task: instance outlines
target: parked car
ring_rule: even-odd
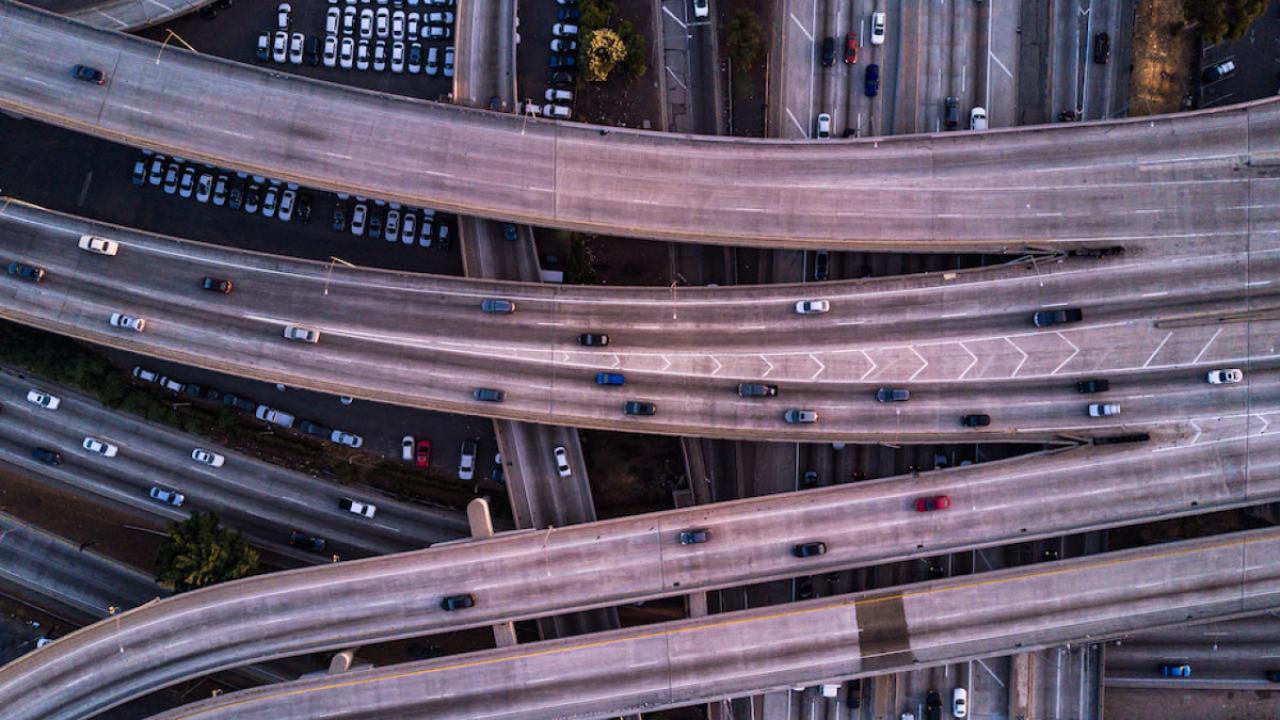
[[[167,376],[160,376],[157,383],[163,388],[171,392],[180,393],[185,389],[185,384]]]
[[[560,477],[569,477],[572,473],[568,460],[566,448],[563,446],[558,446],[553,449],[553,457],[556,465],[557,471]]]
[[[256,411],[258,404],[252,400],[228,393],[222,396],[222,401],[224,404],[242,411],[252,413]]]
[[[265,62],[269,60],[271,55],[271,32],[263,32],[258,35],[256,44],[255,57],[259,62]]]
[[[578,336],[577,341],[580,346],[589,347],[605,347],[609,345],[609,335],[604,333],[583,333]]]
[[[293,426],[295,419],[293,415],[284,412],[265,405],[259,405],[255,412],[255,417],[266,422],[288,428]]]
[[[118,447],[108,442],[90,436],[84,438],[82,442],[82,447],[87,451],[99,454],[109,458],[114,457],[118,454]]]
[[[624,374],[600,371],[596,375],[595,380],[597,385],[613,385],[620,386],[625,384],[625,378]]]
[[[192,460],[215,468],[222,467],[225,461],[225,457],[218,453],[202,448],[194,448],[191,454]]]
[[[903,402],[910,399],[910,393],[907,389],[893,388],[880,388],[876,394],[876,400],[880,402]]]
[[[477,450],[477,444],[475,440],[464,440],[461,445],[460,458],[458,470],[458,476],[460,480],[468,481],[473,479],[475,470]]]
[[[830,114],[825,112],[818,114],[816,122],[816,139],[826,139],[830,138],[831,132],[831,118]]]
[[[185,496],[181,493],[175,490],[154,486],[149,489],[149,497],[159,502],[177,507],[181,507],[185,500]]]
[[[959,102],[957,97],[945,97],[944,106],[944,125],[945,129],[950,130],[956,129],[959,124]]]
[[[1091,417],[1106,417],[1120,415],[1120,404],[1113,404],[1095,403],[1088,406],[1088,415]]]
[[[816,281],[823,281],[828,279],[829,275],[829,252],[825,250],[819,250],[814,253],[814,271],[813,276]]]
[[[118,253],[119,247],[116,241],[91,235],[81,235],[78,242],[78,247],[83,250],[97,254],[109,256],[114,256]]]
[[[322,553],[326,550],[327,545],[327,541],[322,538],[307,535],[297,530],[291,530],[289,536],[289,545],[313,552]]]
[[[329,439],[333,442],[342,445],[354,448],[360,448],[363,444],[363,440],[362,436],[339,430],[333,430],[330,435]]]
[[[951,503],[950,496],[942,495],[940,496],[921,497],[916,499],[914,504],[916,512],[927,512],[950,509]]]
[[[679,535],[679,541],[681,545],[702,544],[708,542],[711,536],[710,530],[703,528],[682,531]]]
[[[795,303],[795,312],[802,315],[821,314],[828,312],[830,308],[829,300],[802,300]]]
[[[503,402],[505,399],[505,392],[501,390],[489,388],[476,388],[472,393],[474,398],[479,401],[490,402]]]
[[[429,467],[431,456],[431,440],[423,439],[417,442],[415,458],[416,467],[420,469],[425,469]]]
[[[656,414],[656,406],[654,403],[641,401],[626,401],[623,406],[623,411],[624,415],[644,416],[652,416]]]
[[[1214,369],[1207,373],[1207,381],[1211,384],[1232,384],[1241,382],[1243,378],[1243,372],[1239,369]]]
[[[1231,75],[1236,71],[1236,65],[1234,60],[1228,60],[1216,64],[1205,69],[1202,75],[1203,82],[1208,83],[1213,82]]]
[[[815,410],[799,409],[790,409],[784,413],[784,420],[789,424],[809,424],[816,423],[818,419],[818,414]]]
[[[132,371],[133,377],[147,383],[156,382],[160,376],[153,371],[146,369],[141,366],[135,366]]]
[[[475,605],[473,596],[468,594],[449,596],[442,599],[441,604],[441,608],[446,611],[454,611],[471,608]]]
[[[1096,393],[1109,391],[1110,386],[1109,381],[1105,379],[1086,379],[1077,382],[1075,386],[1078,393]]]
[[[973,107],[970,113],[970,129],[975,131],[987,129],[988,125],[987,115],[985,109],[981,107]]]
[[[340,509],[369,518],[374,518],[377,509],[374,505],[349,498],[344,497],[340,499],[338,504]]]
[[[708,0],[693,0],[694,15],[696,19],[705,19],[709,17],[709,4]]]
[[[778,395],[778,385],[754,383],[740,383],[737,387],[737,392],[740,397],[773,397]]]
[[[967,690],[962,687],[957,687],[953,689],[952,706],[952,713],[955,718],[966,718],[968,709],[967,700]]]
[[[328,440],[334,431],[329,427],[306,419],[298,421],[297,429],[306,434],[322,438]]]
[[[925,716],[926,720],[941,720],[941,710],[942,704],[940,694],[936,691],[931,689],[926,693],[925,708]]]
[[[792,553],[795,557],[804,558],[819,556],[825,554],[827,550],[825,543],[818,541],[796,544],[792,549]]]

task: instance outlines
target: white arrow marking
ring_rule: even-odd
[[[915,372],[909,379],[909,381],[913,381],[921,372],[928,367],[929,363],[919,352],[915,350],[914,346],[908,345],[908,348],[925,364]]]
[[[716,366],[715,370],[711,372],[711,375],[714,376],[718,374],[723,368],[723,364],[714,356],[709,356],[715,364]]]
[[[571,355],[567,352],[563,351],[561,352],[562,358],[562,363],[566,364],[570,364]]]
[[[657,372],[663,372],[672,366],[672,361],[664,355],[660,355],[666,364]]]
[[[978,363],[978,358],[975,354],[971,352],[963,342],[959,342],[960,347],[973,358],[972,362],[967,366],[963,372],[959,375],[958,380],[963,380],[967,373]]]
[[[810,378],[811,381],[816,379],[820,374],[825,371],[826,367],[813,353],[808,353],[809,357],[816,363],[819,365],[819,370],[813,374]]]
[[[1196,432],[1195,436],[1191,440],[1190,445],[1194,445],[1203,432],[1199,425],[1192,419],[1187,420],[1191,426],[1195,428]]]
[[[1056,367],[1050,374],[1055,375],[1080,352],[1079,348],[1069,340],[1060,332],[1055,332],[1061,339],[1073,348],[1073,352]]]
[[[858,351],[861,352],[871,365],[870,369],[860,377],[860,381],[863,380],[871,374],[878,368],[878,364],[874,362],[869,353],[864,350]]]
[[[768,370],[763,373],[762,377],[768,377],[768,375],[774,371],[775,367],[772,363],[768,361],[764,355],[759,355],[760,359],[768,366]]]
[[[1012,340],[1007,337],[1002,338],[1007,342],[1018,352],[1023,356],[1022,359],[1015,368],[1009,377],[1015,377],[1025,362],[1029,359],[1029,355],[1018,346]]]
[[[620,358],[618,354],[612,354],[613,362],[610,367],[612,369],[617,368],[620,364]]]

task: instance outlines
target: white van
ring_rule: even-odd
[[[578,34],[578,26],[573,24],[563,23],[557,23],[552,26],[553,35],[557,37],[576,37]]]
[[[988,121],[985,109],[981,107],[975,107],[971,109],[970,118],[970,130],[985,130],[988,126]]]
[[[548,102],[553,102],[562,101],[571,102],[573,99],[573,93],[569,90],[553,88],[548,88],[545,92],[545,100]]]
[[[571,111],[567,106],[549,103],[543,106],[541,110],[541,114],[547,117],[563,119],[568,119],[571,115]]]

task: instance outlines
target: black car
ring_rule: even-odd
[[[326,439],[330,438],[333,432],[332,428],[304,419],[299,422],[296,428],[307,434]]]
[[[441,602],[441,608],[446,611],[452,611],[474,607],[474,598],[468,594],[463,595],[447,596]]]
[[[208,396],[213,391],[197,383],[185,383],[182,392],[187,395],[196,398],[203,398]]]
[[[228,195],[228,207],[233,210],[240,210],[242,205],[244,196],[244,185],[243,180],[235,179],[229,184]]]
[[[252,183],[247,188],[243,205],[243,210],[248,213],[255,213],[259,210],[261,201],[260,188],[256,183]]]
[[[328,544],[325,539],[307,535],[297,530],[291,530],[289,537],[289,545],[318,553],[324,552]]]
[[[1108,391],[1110,387],[1108,379],[1086,379],[1076,383],[1076,390],[1080,393],[1096,393]]]
[[[566,7],[559,10],[557,14],[558,20],[562,22],[576,20],[581,17],[581,12],[575,7]]]
[[[990,425],[991,420],[989,415],[985,414],[970,414],[962,417],[961,422],[963,427],[985,427]]]
[[[830,67],[834,65],[835,57],[835,37],[827,37],[823,39],[821,55],[821,62],[824,67]]]
[[[825,543],[816,541],[794,545],[792,549],[792,554],[796,557],[803,558],[819,556],[825,554],[827,549]]]
[[[1046,310],[1038,311],[1033,314],[1033,324],[1037,327],[1044,327],[1081,322],[1083,318],[1082,310],[1078,308],[1066,308],[1059,310]]]
[[[867,97],[874,97],[878,95],[880,84],[880,70],[878,64],[870,64],[866,66],[864,81],[864,92]]]
[[[106,75],[100,70],[89,66],[77,64],[72,67],[71,76],[76,79],[101,85],[105,83]]]
[[[504,238],[507,241],[514,241],[518,240],[518,228],[513,224],[507,223],[503,223],[502,226]]]
[[[45,272],[42,268],[26,265],[16,262],[10,262],[7,267],[8,274],[34,283],[40,282],[44,278]]]
[[[223,396],[222,400],[224,404],[238,409],[247,412],[251,413],[255,412],[258,405],[255,401],[229,393]]]
[[[320,65],[320,39],[316,36],[310,35],[306,37],[304,45],[304,60],[307,65],[316,66]]]
[[[711,536],[709,530],[701,528],[682,531],[679,535],[679,541],[681,545],[702,544],[708,542]]]
[[[1267,670],[1264,675],[1265,679],[1269,682],[1280,683],[1280,670]]]
[[[623,406],[623,411],[625,415],[652,416],[656,414],[656,407],[653,403],[638,401],[626,401]]]
[[[796,585],[796,589],[797,599],[803,600],[812,599],[815,595],[812,576],[806,576],[798,579]]]
[[[146,162],[141,160],[135,163],[131,178],[131,183],[136,186],[143,186],[146,181]]]
[[[774,385],[754,383],[740,383],[737,388],[739,397],[773,397],[778,395],[778,386]]]
[[[801,483],[801,487],[807,489],[816,487],[818,484],[818,473],[814,470],[808,470],[803,473]]]
[[[1104,32],[1100,32],[1095,35],[1093,49],[1093,62],[1097,64],[1105,64],[1109,62],[1110,54],[1110,38],[1108,33]]]
[[[576,67],[576,57],[568,54],[552,53],[549,58],[548,63],[548,67],[553,70],[562,69],[570,69]]]
[[[340,232],[346,230],[347,218],[345,207],[340,201],[334,208],[331,227],[333,231]]]
[[[368,215],[368,225],[366,234],[368,237],[376,239],[380,237],[382,233],[383,211],[375,208],[370,208]]]
[[[55,466],[62,464],[62,456],[58,452],[44,448],[35,448],[32,453],[32,457],[37,460],[46,464]]]
[[[256,42],[255,56],[258,61],[262,62],[266,62],[270,59],[271,53],[271,34],[263,32],[259,35]]]
[[[926,696],[925,707],[925,716],[926,720],[941,720],[941,712],[942,706],[940,694],[934,690],[929,690]]]
[[[232,281],[210,277],[203,277],[200,286],[204,290],[216,292],[223,294],[229,294],[232,290],[233,286]]]
[[[561,71],[553,71],[547,73],[547,84],[552,85],[572,85],[574,81],[573,73]]]
[[[908,390],[891,388],[880,388],[876,394],[876,399],[880,402],[900,402],[909,400],[910,394]]]
[[[302,224],[309,224],[310,217],[313,203],[313,199],[311,195],[307,193],[300,193],[297,197],[297,202],[294,214],[294,219]]]
[[[578,336],[578,344],[587,347],[604,347],[609,345],[609,335],[602,333],[585,333]]]
[[[818,281],[822,281],[828,279],[829,275],[829,255],[828,251],[823,250],[815,252],[814,279]]]

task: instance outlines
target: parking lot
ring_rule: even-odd
[[[1202,49],[1197,76],[1200,89],[1198,107],[1206,108],[1247,101],[1280,94],[1280,0],[1273,0],[1263,15],[1256,20],[1243,38],[1207,46]],[[1204,74],[1211,68],[1225,62],[1231,62],[1235,69],[1217,80]]]

